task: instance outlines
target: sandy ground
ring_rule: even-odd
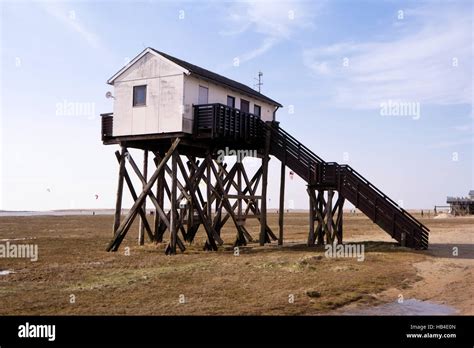
[[[474,218],[421,219],[431,230],[429,251],[416,251],[399,247],[385,233],[363,216],[347,214],[344,221],[345,241],[365,246],[365,260],[360,262],[352,258],[326,258],[322,248],[309,248],[304,245],[307,235],[307,214],[292,213],[286,216],[285,245],[279,248],[275,242],[265,247],[252,243],[240,249],[240,255],[235,257],[232,245],[236,230],[228,223],[223,231],[225,245],[217,252],[203,252],[204,232],[199,230],[197,240],[184,254],[165,256],[163,252],[165,245],[149,243],[142,247],[137,246],[136,222],[117,253],[108,253],[103,250],[111,237],[112,216],[0,217],[0,243],[38,244],[39,256],[37,263],[22,259],[0,257],[0,288],[0,315],[23,314],[52,315],[58,314],[197,315],[249,314],[298,315],[339,314],[353,308],[372,306],[395,301],[402,295],[405,299],[414,298],[452,306],[461,314],[473,314]],[[268,224],[277,232],[277,215],[271,213]],[[246,225],[254,237],[259,235],[254,221]],[[453,247],[458,247],[458,255],[453,254]],[[128,246],[130,254],[124,253]]]
[[[437,303],[450,305],[457,309],[460,314],[474,315],[474,221],[469,225],[456,227],[451,229],[450,219],[439,224],[432,224],[431,229],[431,242],[428,254],[432,256],[428,260],[416,263],[415,267],[422,280],[414,284],[412,288],[402,292],[399,288],[392,288],[380,294],[382,300],[396,296],[398,292],[404,294],[404,298],[413,297],[422,300],[429,300]]]

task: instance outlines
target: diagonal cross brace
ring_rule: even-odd
[[[124,219],[119,226],[112,241],[107,245],[106,251],[116,251],[120,245],[138,212],[138,208],[142,205],[148,194],[164,167],[164,166],[176,149],[181,139],[176,138],[168,151],[158,166],[148,182],[143,189],[142,193],[141,193]]]
[[[123,169],[124,178],[130,191],[133,200],[137,200],[137,195],[130,177],[126,168]],[[144,212],[142,207],[140,207],[139,210],[140,217],[142,218],[143,224],[145,228],[150,239],[151,240],[155,239],[154,238],[153,234],[146,217],[146,212]],[[115,154],[118,161],[120,164],[121,158],[120,151],[116,151]]]

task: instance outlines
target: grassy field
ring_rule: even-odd
[[[62,216],[0,217],[0,243],[33,243],[38,245],[39,261],[7,258],[0,259],[0,270],[10,270],[15,273],[0,276],[0,315],[31,314],[40,315],[73,314],[150,315],[251,315],[302,315],[329,314],[347,306],[366,306],[394,300],[400,292],[456,306],[461,314],[472,314],[472,297],[460,302],[459,294],[472,291],[472,255],[457,258],[451,257],[452,245],[462,246],[461,250],[472,250],[474,218],[420,219],[432,230],[431,239],[434,245],[427,251],[416,251],[396,246],[387,234],[363,216],[346,214],[344,222],[345,242],[364,243],[366,259],[362,262],[348,258],[332,259],[324,256],[324,249],[306,247],[304,243],[307,237],[307,214],[292,213],[285,216],[285,246],[277,247],[276,242],[264,247],[253,244],[240,248],[240,256],[234,256],[232,245],[236,230],[228,223],[222,232],[226,244],[217,252],[202,252],[205,232],[199,231],[194,245],[189,246],[185,253],[172,256],[164,256],[164,244],[157,245],[149,243],[142,247],[137,246],[137,222],[132,228],[118,252],[110,253],[103,251],[111,238],[112,216]],[[445,291],[443,295],[436,295],[436,289],[422,295],[423,282],[429,282],[429,270],[434,276],[441,277],[435,267],[442,267],[447,276],[457,274],[459,291]],[[269,225],[277,232],[277,214],[270,214]],[[253,236],[258,236],[256,225],[246,225]],[[130,255],[124,254],[125,247],[130,247]],[[434,266],[424,269],[418,266],[426,264]],[[452,281],[444,285],[449,288]]]

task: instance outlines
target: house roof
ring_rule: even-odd
[[[107,82],[111,84],[121,73],[127,69],[147,51],[151,51],[178,65],[186,70],[190,73],[207,80],[209,80],[221,85],[224,85],[230,88],[238,91],[242,93],[277,106],[282,107],[282,105],[274,100],[243,84],[239,82],[235,81],[213,72],[182,60],[152,48],[148,48],[139,55],[110,79]]]

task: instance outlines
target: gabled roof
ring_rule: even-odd
[[[184,73],[189,74],[193,74],[199,77],[216,83],[217,84],[223,85],[242,93],[277,106],[282,107],[282,105],[274,100],[243,84],[195,65],[149,47],[146,49],[136,57],[128,64],[107,81],[109,84],[113,84],[113,81],[146,53],[154,53],[161,56],[182,68]]]

